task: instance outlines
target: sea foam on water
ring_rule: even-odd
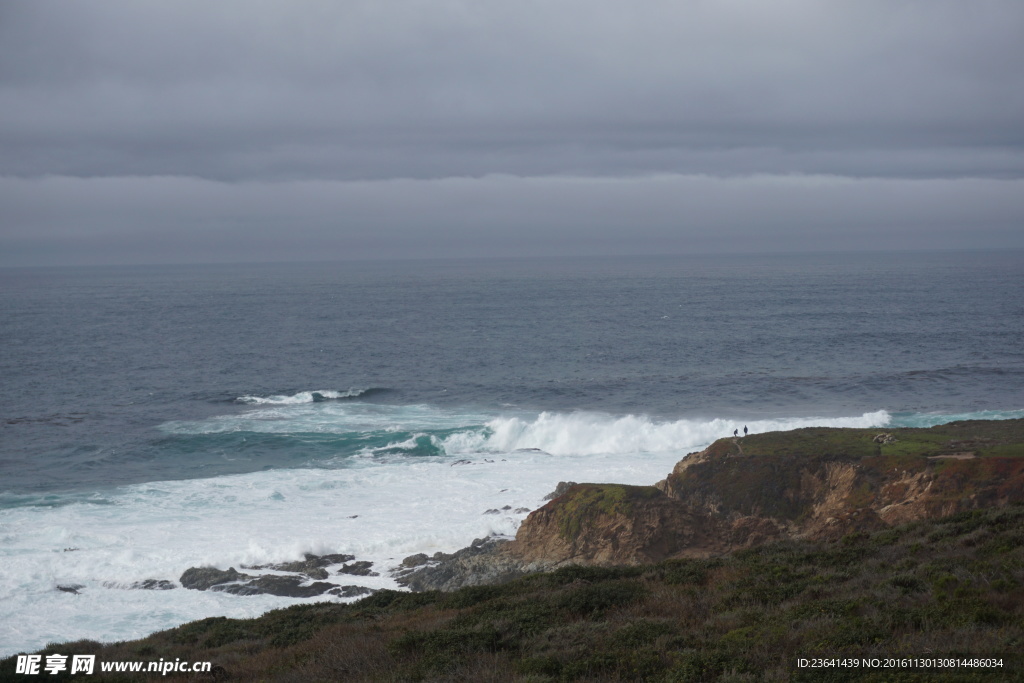
[[[169,435],[235,432],[302,435],[327,431],[344,434],[384,430],[397,440],[309,466],[216,477],[145,483],[98,492],[93,498],[49,496],[48,503],[0,509],[0,550],[6,571],[0,579],[0,639],[3,654],[39,648],[50,640],[122,640],[208,616],[248,617],[302,600],[264,595],[242,597],[214,591],[131,589],[131,584],[151,579],[176,581],[185,569],[195,566],[236,567],[294,560],[306,553],[346,553],[371,562],[379,577],[331,576],[332,581],[375,588],[396,587],[387,572],[409,554],[453,551],[482,536],[513,536],[525,514],[516,509],[536,509],[559,480],[650,484],[664,477],[682,456],[737,428],[738,422],[726,420],[661,422],[640,416],[610,416],[593,413],[549,413],[498,416],[448,411],[428,407],[302,402],[192,422],[167,423],[163,428]],[[853,426],[885,425],[890,416],[880,411],[856,417],[749,422],[754,431],[812,425]],[[436,455],[418,455],[418,440],[426,436],[437,445]],[[76,594],[57,588],[78,586]]]

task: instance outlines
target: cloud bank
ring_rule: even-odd
[[[1023,247],[1024,53],[1019,36],[1024,4],[1012,0],[971,3],[931,0],[669,2],[437,0],[251,1],[148,3],[114,0],[0,3],[0,265],[488,255],[645,253],[730,250]]]

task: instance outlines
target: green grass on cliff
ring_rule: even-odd
[[[668,477],[673,496],[686,501],[709,504],[746,515],[756,515],[796,521],[805,518],[819,501],[814,486],[804,486],[806,476],[825,481],[829,464],[836,462],[857,464],[858,484],[845,503],[851,509],[876,505],[883,495],[883,488],[891,482],[893,472],[910,475],[925,471],[936,480],[930,490],[933,503],[965,499],[982,490],[997,499],[1013,493],[1005,487],[1021,487],[1024,470],[1024,419],[999,421],[964,421],[928,428],[884,429],[809,428],[721,439],[709,446],[710,457]],[[895,438],[889,443],[881,443],[875,439],[882,434]]]
[[[578,535],[585,524],[599,514],[629,516],[635,502],[651,499],[663,495],[661,491],[651,486],[633,486],[617,484],[576,484],[560,499],[559,516],[559,532],[563,538],[570,539]]]
[[[515,681],[537,683],[563,681],[1024,681],[1024,662],[1016,654],[1024,651],[1024,506],[972,511],[940,520],[847,536],[833,543],[788,542],[766,545],[713,559],[668,561],[656,565],[618,568],[570,567],[497,586],[472,587],[451,593],[407,593],[384,591],[351,605],[316,603],[271,612],[255,620],[203,619],[138,641],[104,645],[88,642],[50,646],[44,653],[96,653],[100,660],[210,660],[235,681]],[[796,670],[796,658],[834,655],[855,657],[934,656],[953,654],[1003,657],[1004,668],[985,672],[976,669],[915,671],[855,669]],[[14,659],[0,661],[0,681],[29,680],[13,674]],[[95,675],[81,680],[131,681],[130,675]],[[152,680],[185,681],[189,678],[155,676]]]
[[[972,453],[979,457],[1024,457],[1024,419],[1007,420],[961,421],[927,428],[877,428],[863,429],[841,428],[810,428],[750,435],[737,439],[729,438],[717,440],[710,449],[713,453],[721,455],[741,453],[746,456],[777,456],[862,458],[872,456],[902,456],[925,457],[962,453]],[[897,440],[887,444],[876,443],[873,439],[880,434],[890,434]]]

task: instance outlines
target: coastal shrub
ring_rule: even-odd
[[[911,570],[918,566],[917,560],[909,557],[905,557],[893,565],[892,570],[900,572]]]
[[[195,645],[210,648],[214,648],[240,640],[250,640],[258,638],[258,634],[246,621],[221,617],[212,617],[183,625],[173,630],[173,641],[180,644]]]
[[[645,587],[637,582],[627,581],[615,581],[597,584],[585,585],[571,589],[558,600],[558,607],[576,616],[593,619],[600,619],[611,609],[632,604],[643,598],[647,591]]]
[[[870,541],[872,545],[879,546],[887,546],[895,544],[899,540],[901,535],[898,529],[886,529],[872,534]]]
[[[261,621],[260,634],[268,639],[268,644],[274,647],[283,647],[304,641],[320,630],[328,625],[336,623],[349,613],[344,605],[322,604],[298,605],[270,612],[266,621]]]
[[[1004,555],[1024,546],[1024,529],[1010,533],[1003,533],[985,542],[978,547],[978,553],[985,556],[1000,555]]]
[[[863,604],[855,599],[847,599],[843,600],[835,599],[825,599],[799,604],[790,609],[788,613],[792,619],[808,619],[824,617],[841,618],[856,615]]]
[[[747,573],[733,584],[723,603],[726,607],[735,607],[752,604],[769,605],[777,605],[800,594],[811,585],[814,574],[812,569],[807,567],[792,567],[780,564],[772,564]]]
[[[644,571],[643,567],[631,566],[607,567],[579,565],[570,565],[557,569],[546,577],[550,585],[561,586],[580,581],[589,582],[599,582],[640,576]]]
[[[439,591],[409,592],[383,589],[352,604],[362,612],[376,610],[399,611],[407,611],[444,601],[445,595]]]
[[[639,619],[616,631],[613,640],[622,647],[637,647],[650,644],[663,636],[677,633],[677,624],[666,621],[654,621],[646,619]]]
[[[556,624],[562,617],[555,606],[547,599],[529,598],[521,601],[497,600],[485,603],[476,608],[453,619],[453,626],[464,627],[480,627],[484,625],[500,631],[505,637],[517,639],[530,634],[538,633]]]
[[[859,566],[866,560],[877,555],[877,550],[869,547],[861,546],[856,542],[852,542],[828,548],[816,554],[810,559],[812,563],[822,567],[837,568],[846,568]]]
[[[662,563],[658,565],[655,575],[669,585],[680,585],[687,584],[704,585],[711,570],[721,567],[723,563],[719,560],[711,559],[688,559],[684,560],[676,560]]]
[[[816,637],[812,637],[820,646],[827,650],[848,651],[858,648],[884,642],[890,633],[881,624],[871,619],[856,616],[832,622],[822,629]]]
[[[510,592],[506,585],[485,585],[466,587],[445,595],[440,602],[440,606],[456,609],[474,606],[482,602],[500,597]]]
[[[718,679],[724,671],[746,671],[751,668],[746,662],[739,658],[735,654],[711,649],[686,649],[675,654],[674,663],[665,675],[664,680],[673,683],[702,683]]]
[[[260,641],[266,645],[274,647],[284,647],[307,639],[321,629],[346,617],[348,613],[348,606],[328,603],[317,603],[310,605],[297,605],[268,612],[258,619],[231,619],[223,617],[214,617],[189,623],[171,631],[173,643],[214,648],[240,641]]]
[[[453,672],[472,654],[483,652],[496,652],[501,646],[501,635],[493,629],[449,629],[431,631],[415,631],[407,633],[392,641],[389,648],[395,653],[414,656],[417,660],[412,665],[409,678],[418,679],[427,673],[445,674]]]
[[[668,666],[666,659],[662,654],[651,648],[642,648],[630,650],[604,650],[562,663],[560,674],[561,680],[596,680],[647,681],[662,673]]]
[[[535,675],[557,679],[561,676],[563,665],[560,659],[552,655],[525,657],[517,663],[517,668],[519,672],[525,675]]]
[[[927,587],[924,581],[913,575],[907,574],[899,574],[889,579],[888,584],[899,590],[904,594],[909,594],[923,592]]]

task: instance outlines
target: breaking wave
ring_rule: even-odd
[[[349,402],[314,405],[296,401],[294,405],[269,405],[237,415],[226,415],[195,422],[169,422],[161,426],[183,453],[227,452],[253,459],[258,455],[287,468],[297,463],[330,460],[339,466],[351,456],[464,456],[504,454],[532,450],[555,456],[626,455],[633,453],[684,453],[703,448],[718,439],[746,430],[752,434],[812,427],[888,428],[929,426],[967,419],[1010,419],[1024,416],[1024,411],[993,411],[953,414],[897,413],[879,410],[852,416],[830,417],[788,417],[745,421],[731,418],[659,420],[643,415],[614,415],[592,412],[551,412],[508,414],[465,412],[422,405],[399,406]]]
[[[236,402],[254,405],[295,405],[320,402],[329,400],[348,399],[360,397],[376,390],[373,389],[350,389],[344,391],[328,390],[303,391],[290,395],[276,395],[265,397],[247,395],[236,398]]]
[[[745,427],[752,433],[811,427],[881,427],[890,423],[889,412],[883,410],[852,417],[824,418],[787,418],[744,422],[730,419],[686,420],[658,422],[644,416],[629,415],[620,417],[586,413],[542,413],[534,419],[498,418],[488,422],[485,430],[460,432],[441,441],[446,453],[465,454],[477,452],[512,452],[517,450],[536,449],[555,455],[580,455],[639,452],[667,452],[684,450],[709,444],[716,439],[732,435],[734,430],[742,432]]]

